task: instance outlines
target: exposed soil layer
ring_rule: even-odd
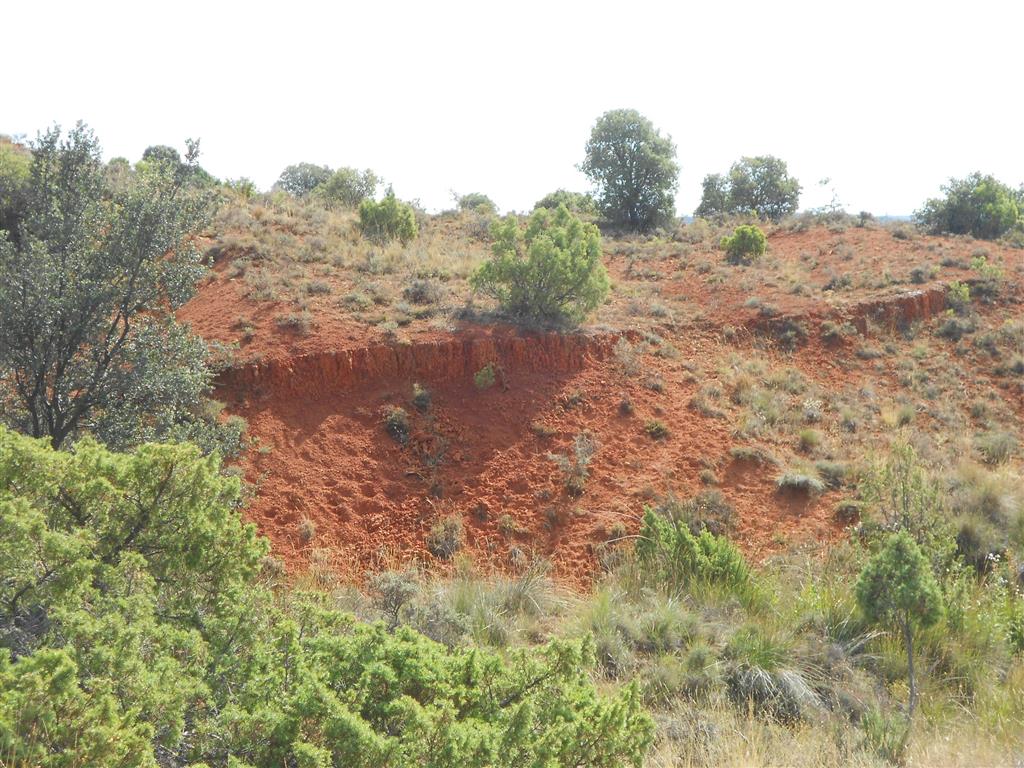
[[[213,278],[179,315],[205,337],[231,343],[246,329],[238,359],[218,379],[218,395],[233,413],[247,418],[254,445],[240,463],[257,490],[246,513],[271,540],[275,554],[292,570],[302,570],[314,557],[355,578],[370,569],[419,560],[444,569],[450,562],[429,553],[429,530],[444,517],[462,520],[465,551],[480,565],[511,570],[534,555],[549,557],[556,577],[582,588],[594,577],[604,543],[636,533],[644,507],[668,493],[684,498],[714,486],[735,509],[734,540],[754,561],[803,542],[829,541],[843,535],[844,523],[834,513],[840,490],[811,495],[776,490],[779,465],[734,455],[733,447],[764,448],[784,462],[832,458],[832,449],[800,453],[793,433],[743,436],[737,421],[751,410],[720,390],[710,406],[707,393],[725,388],[741,361],[797,372],[818,389],[844,398],[868,385],[893,393],[901,389],[898,360],[880,361],[859,354],[873,335],[891,335],[946,311],[946,281],[973,277],[968,269],[954,266],[924,285],[831,291],[821,287],[845,269],[865,280],[891,265],[946,254],[950,263],[966,261],[973,245],[930,238],[907,243],[875,230],[853,230],[836,237],[820,228],[813,232],[776,232],[770,239],[771,267],[701,269],[697,258],[684,259],[668,244],[638,258],[621,240],[608,243],[606,261],[618,287],[599,314],[602,330],[536,334],[459,319],[446,325],[414,319],[390,340],[376,327],[346,311],[336,299],[310,299],[311,332],[295,333],[280,325],[281,302],[254,301],[239,280],[225,276],[231,260],[216,263]],[[581,493],[571,493],[555,455],[571,456],[573,439],[586,431],[598,445]],[[1003,397],[1020,419],[1020,397],[985,368],[963,384],[965,392]],[[1001,317],[1013,318],[1024,264],[1018,252],[996,253],[1007,272],[1011,303]],[[397,406],[407,413],[409,432],[389,433],[384,414]],[[626,337],[642,360],[632,373],[615,348]],[[811,287],[797,292],[778,277],[799,267]],[[831,447],[850,441],[836,426],[817,426]],[[496,382],[479,388],[473,376],[491,364]],[[825,334],[826,324],[856,329],[853,335]],[[649,434],[655,422],[667,433],[660,439]],[[414,384],[430,393],[413,402]],[[937,359],[933,377],[949,365]],[[840,251],[855,246],[854,258]]]
[[[246,475],[260,490],[249,512],[288,564],[303,564],[314,547],[329,553],[336,568],[354,575],[385,562],[431,558],[425,543],[430,527],[447,514],[463,520],[467,547],[476,559],[498,568],[512,568],[520,554],[548,556],[561,579],[581,586],[594,574],[597,548],[618,532],[635,533],[644,504],[669,487],[676,493],[699,492],[701,470],[718,472],[723,492],[738,511],[737,540],[753,557],[769,554],[782,540],[829,539],[842,531],[831,512],[836,497],[776,492],[773,467],[730,457],[732,440],[728,423],[687,407],[698,387],[684,371],[660,373],[668,398],[622,376],[610,364],[618,333],[532,334],[475,331],[417,344],[361,347],[244,365],[221,374],[220,390],[234,412],[246,417],[263,450],[251,451]],[[942,309],[934,291],[914,291],[846,310],[842,317],[920,320]],[[571,439],[587,430],[600,444],[583,495],[571,496],[550,453],[571,453]],[[389,405],[403,407],[412,425],[405,445],[388,434],[382,416]],[[495,368],[495,385],[483,391],[474,382],[474,374],[489,364]],[[412,402],[414,383],[428,389],[431,403],[422,413]],[[670,431],[667,440],[653,439],[643,427],[655,418]],[[705,340],[688,354],[698,360],[713,341]],[[622,401],[630,401],[633,414],[623,414]]]
[[[478,562],[511,569],[522,555],[547,555],[562,581],[584,586],[595,572],[595,548],[616,535],[635,533],[644,504],[669,488],[682,495],[700,490],[699,471],[720,466],[723,488],[738,512],[737,540],[753,555],[766,554],[780,535],[827,539],[841,530],[831,517],[831,499],[775,493],[771,468],[731,458],[729,424],[686,407],[697,386],[683,374],[665,372],[664,385],[671,398],[620,377],[604,363],[615,337],[550,337],[508,338],[483,344],[435,345],[399,352],[386,348],[347,355],[308,356],[289,366],[273,364],[228,375],[223,391],[233,412],[246,417],[262,448],[250,452],[245,473],[260,489],[249,511],[287,564],[300,567],[315,548],[329,554],[336,569],[354,575],[385,563],[431,558],[424,541],[439,518],[456,514],[463,522],[467,548]],[[595,436],[599,446],[582,496],[569,495],[562,472],[548,454],[571,453],[572,438],[586,430]],[[382,411],[396,405],[407,411],[412,428],[405,444],[387,433]],[[498,362],[499,376],[496,385],[481,391],[473,381],[473,367],[482,361]],[[429,388],[431,404],[423,413],[411,403],[414,382]],[[374,360],[376,377],[353,377],[349,360]],[[643,427],[655,417],[668,428],[668,438],[653,439]],[[469,351],[465,360],[452,355],[452,349]],[[621,412],[627,398],[634,413]]]
[[[575,333],[522,334],[475,329],[443,339],[409,344],[375,345],[300,355],[285,359],[254,362],[229,369],[220,375],[219,385],[235,391],[270,388],[277,397],[320,397],[326,392],[363,386],[370,383],[415,380],[423,382],[450,382],[471,380],[474,374],[486,366],[493,364],[497,378],[510,374],[534,373],[563,374],[581,370],[588,360],[609,358],[618,334]]]

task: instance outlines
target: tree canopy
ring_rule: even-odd
[[[26,193],[31,170],[31,152],[24,146],[0,134],[0,230],[14,230],[23,213],[26,200]]]
[[[456,203],[460,211],[474,211],[486,214],[493,214],[497,212],[497,206],[486,194],[478,192],[473,192],[463,195],[455,194]]]
[[[318,187],[332,177],[332,170],[326,165],[319,166],[311,163],[304,162],[287,166],[282,172],[275,186],[291,194],[300,197],[310,194]]]
[[[211,196],[191,184],[198,148],[193,144],[184,163],[149,162],[111,187],[94,133],[80,123],[66,137],[55,127],[34,143],[24,208],[13,229],[0,230],[0,399],[4,422],[36,437],[47,436],[55,447],[87,431],[115,445],[129,445],[153,438],[195,438],[218,430],[205,403],[210,384],[203,342],[174,321],[172,311],[190,298],[204,270],[190,238],[209,220]]]
[[[943,186],[944,197],[928,199],[922,208],[914,214],[917,223],[926,231],[933,234],[968,234],[981,239],[995,239],[1003,235],[1024,217],[1024,194],[1018,193],[992,176],[975,172],[962,179],[951,178],[948,184]]]
[[[315,195],[327,203],[348,208],[357,208],[365,199],[373,197],[381,182],[378,176],[372,171],[368,169],[361,171],[347,167],[336,170],[328,178],[315,186]]]
[[[701,202],[694,215],[708,218],[717,216],[739,214],[754,215],[766,220],[776,222],[797,211],[801,187],[797,180],[789,175],[786,163],[778,158],[769,156],[744,157],[732,165],[727,175],[711,174],[705,177]]]
[[[580,168],[596,186],[598,202],[604,215],[613,223],[636,230],[646,230],[670,220],[674,215],[674,196],[678,186],[679,165],[676,160],[676,148],[670,137],[661,135],[650,121],[634,109],[620,109],[607,112],[597,119],[586,147],[584,160]]]

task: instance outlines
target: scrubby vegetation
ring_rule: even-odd
[[[494,225],[493,257],[481,266],[472,279],[477,290],[496,298],[502,310],[514,318],[529,322],[561,322],[578,323],[604,300],[609,288],[607,273],[601,261],[601,238],[596,226],[582,221],[561,204],[555,211],[539,208],[532,214],[524,232],[515,217],[507,217]]]
[[[762,230],[755,225],[741,225],[734,230],[733,234],[722,239],[721,244],[726,253],[726,258],[729,263],[736,264],[749,264],[765,253],[766,247],[766,239]]]
[[[433,215],[388,195],[378,202],[376,174],[304,164],[289,167],[269,194],[243,179],[220,184],[196,166],[196,148],[151,147],[139,163],[104,162],[86,129],[48,133],[30,150],[0,139],[0,414],[12,431],[0,426],[0,765],[28,766],[553,766],[1010,764],[1024,753],[1024,512],[1019,401],[1024,392],[1024,329],[1017,314],[1019,275],[1006,244],[926,236],[922,231],[829,210],[778,220],[795,209],[800,186],[774,157],[748,158],[705,184],[706,220],[672,221],[676,148],[637,113],[620,109],[597,120],[585,163],[599,198],[558,189],[528,215],[499,218],[486,194],[455,195],[457,209]],[[290,391],[280,411],[270,381],[286,363],[263,363],[268,325],[275,341],[319,354],[331,332],[406,374],[313,402]],[[217,370],[260,380],[230,401],[274,425],[235,467],[220,460],[242,447],[240,419],[223,417],[209,390]],[[237,322],[206,321],[224,340],[208,346],[173,318],[198,283],[239,296]],[[265,517],[254,513],[285,451],[323,452],[315,471],[290,473]],[[433,354],[452,377],[433,376],[422,363]],[[538,350],[535,375],[514,356]],[[245,520],[249,514],[274,541],[274,551]],[[282,411],[308,419],[289,433]],[[586,358],[567,375],[561,354]],[[456,328],[469,328],[463,342],[445,347]],[[354,443],[359,462],[335,462]],[[582,333],[551,332],[590,320]],[[906,262],[878,259],[895,248]],[[400,512],[408,528],[387,527]]]
[[[485,194],[477,192],[464,195],[456,195],[456,201],[460,211],[473,211],[485,214],[493,214],[497,212],[497,207],[493,201]]]
[[[320,166],[310,163],[299,163],[285,168],[274,187],[298,198],[315,198],[330,206],[338,206],[348,208],[357,208],[363,200],[373,197],[382,180],[370,169],[361,171],[351,168],[343,168],[333,170],[327,166]]]
[[[345,591],[294,592],[279,583],[264,543],[238,517],[239,485],[193,447],[148,445],[131,454],[114,454],[85,438],[73,454],[0,430],[0,496],[4,573],[0,627],[0,722],[5,758],[10,765],[58,765],[58,754],[101,765],[185,763],[271,765],[317,756],[325,765],[515,765],[542,758],[559,765],[639,765],[650,748],[651,760],[688,759],[702,764],[751,758],[749,742],[718,728],[747,718],[744,730],[772,750],[812,738],[814,723],[827,723],[832,735],[820,747],[867,765],[928,752],[929,732],[946,724],[985,730],[1007,749],[1019,749],[1024,645],[1024,604],[1003,563],[979,576],[948,565],[953,540],[919,524],[938,517],[939,496],[912,452],[878,466],[865,488],[871,519],[895,532],[875,535],[872,527],[830,556],[827,567],[751,568],[732,544],[705,528],[698,533],[670,507],[647,510],[634,545],[627,537],[609,545],[618,555],[590,598],[567,603],[536,566],[511,579],[487,581],[464,566],[450,581],[384,572],[372,578],[373,607],[353,616]],[[445,559],[456,553],[461,524],[446,517],[437,523],[430,548]],[[612,692],[599,695],[587,667],[593,662]],[[537,643],[538,621],[563,638]],[[913,730],[905,724],[918,699],[923,719]],[[903,714],[902,680],[910,679],[910,705]],[[660,738],[652,748],[654,725],[643,709],[653,708]],[[855,599],[849,587],[862,568]],[[883,631],[892,620],[899,636]]]
[[[776,761],[876,765],[903,761],[944,762],[950,753],[934,750],[937,733],[988,734],[973,747],[963,744],[965,762],[995,762],[1023,747],[1019,729],[1024,666],[1020,643],[1024,602],[1008,565],[978,576],[957,564],[951,528],[941,526],[943,498],[915,452],[905,447],[870,470],[862,484],[861,524],[850,542],[834,549],[822,564],[814,555],[794,555],[754,569],[731,543],[695,522],[721,502],[711,498],[659,504],[646,510],[636,538],[615,536],[604,551],[607,570],[588,597],[568,602],[534,565],[515,576],[485,579],[465,562],[452,579],[415,579],[415,588],[406,597],[400,621],[438,638],[496,648],[532,647],[540,633],[592,636],[601,679],[615,688],[636,689],[656,717],[658,738],[647,759],[652,766],[682,761],[700,765]],[[813,760],[793,756],[811,743],[819,753]],[[925,519],[939,527],[920,528]],[[921,717],[908,721],[913,707]]]
[[[129,455],[112,454],[87,439],[71,455],[0,429],[0,549],[3,578],[0,585],[0,753],[5,764],[16,766],[214,765],[479,766],[538,764],[605,766],[639,765],[653,733],[634,686],[611,696],[598,694],[586,671],[595,654],[590,641],[559,640],[504,655],[480,649],[447,648],[404,626],[363,623],[334,606],[331,596],[270,589],[267,580],[266,544],[238,517],[239,485],[191,447],[148,445]]]
[[[545,196],[535,204],[534,208],[556,209],[563,204],[572,212],[580,216],[594,216],[598,212],[596,200],[589,194],[567,191],[562,188]]]
[[[398,201],[391,189],[380,202],[366,197],[359,205],[359,218],[360,228],[365,237],[377,244],[384,244],[397,240],[404,245],[416,237],[418,228],[412,207]]]
[[[364,200],[372,199],[381,182],[375,173],[368,169],[361,172],[351,168],[339,168],[313,190],[326,204],[352,208],[359,208]]]

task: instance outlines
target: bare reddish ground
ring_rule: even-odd
[[[689,404],[702,383],[687,368],[712,365],[738,347],[746,354],[778,360],[784,353],[750,346],[754,333],[789,317],[808,325],[809,341],[786,359],[813,380],[838,388],[864,382],[864,369],[850,365],[851,349],[823,344],[818,326],[823,319],[848,320],[865,330],[868,317],[875,323],[928,319],[944,309],[944,282],[969,272],[944,270],[941,284],[853,292],[822,302],[819,284],[810,295],[792,296],[766,272],[757,294],[776,304],[779,313],[769,319],[743,306],[751,292],[738,281],[710,284],[692,267],[681,272],[670,245],[644,264],[663,273],[660,296],[697,306],[696,320],[656,329],[679,349],[679,360],[645,357],[645,376],[661,376],[661,393],[623,374],[611,359],[619,330],[570,334],[521,334],[514,329],[465,327],[451,334],[420,324],[407,328],[408,343],[387,344],[375,328],[353,323],[335,301],[315,305],[316,331],[306,337],[281,333],[271,321],[280,308],[246,299],[238,281],[215,277],[179,315],[208,339],[235,340],[240,316],[255,328],[243,350],[250,361],[222,374],[219,393],[231,412],[245,417],[257,444],[241,462],[247,478],[258,489],[247,513],[290,569],[302,569],[314,549],[326,552],[337,571],[354,576],[384,564],[420,560],[446,567],[426,551],[425,537],[438,518],[454,514],[463,519],[467,549],[477,562],[498,569],[512,568],[514,549],[548,557],[562,582],[584,588],[597,570],[595,548],[624,526],[628,535],[636,532],[645,503],[667,490],[684,496],[701,490],[700,470],[713,469],[720,489],[737,511],[736,541],[755,561],[799,541],[829,541],[843,534],[834,514],[835,492],[816,497],[776,492],[774,467],[733,459],[731,421],[701,414]],[[809,276],[822,285],[844,265],[835,258],[832,234],[820,228],[799,234],[775,233],[770,253],[781,264],[818,260]],[[908,268],[919,263],[922,244],[895,240],[884,231],[864,229],[842,235],[862,256],[857,269]],[[550,453],[570,452],[573,437],[586,430],[600,443],[583,496],[570,497]],[[386,434],[381,409],[397,404],[407,410],[414,426],[407,446]],[[482,392],[473,384],[473,373],[491,362],[501,371],[498,384]],[[607,261],[617,283],[627,283],[626,256],[611,242]],[[410,403],[414,382],[429,388],[431,409],[421,414]],[[655,418],[671,430],[668,439],[653,440],[643,426]],[[1007,252],[1002,259],[1019,288],[1018,252]],[[312,541],[303,541],[300,523],[307,519],[316,527]],[[944,247],[969,253],[971,243],[940,241]],[[604,322],[620,317],[614,303],[601,311]],[[721,338],[725,324],[738,329],[730,343]],[[619,410],[624,397],[634,405],[630,416]]]
[[[470,342],[469,359],[496,361],[504,371],[504,382],[482,392],[472,382],[473,362],[457,373],[446,358],[421,354],[421,363],[400,374],[360,381],[341,375],[335,387],[316,365],[322,359],[311,357],[288,378],[288,366],[267,369],[262,377],[244,371],[224,388],[236,394],[230,410],[245,417],[267,452],[253,451],[246,465],[247,477],[260,486],[249,512],[287,563],[301,563],[309,551],[300,538],[300,520],[309,519],[316,527],[316,545],[331,549],[338,569],[356,573],[382,560],[430,559],[424,545],[425,535],[440,515],[457,514],[464,520],[468,546],[477,560],[499,567],[511,567],[509,546],[550,557],[556,575],[573,584],[584,584],[595,569],[594,546],[608,539],[618,521],[634,534],[645,502],[669,487],[682,494],[699,491],[698,473],[703,467],[721,466],[723,488],[739,513],[738,540],[754,555],[769,552],[778,533],[821,540],[838,534],[828,497],[816,500],[774,493],[773,474],[754,463],[731,460],[729,427],[726,421],[702,416],[685,406],[698,386],[677,370],[663,373],[668,398],[620,376],[607,364],[613,336],[579,336],[579,348],[548,348],[559,336],[531,337],[526,358],[481,355]],[[566,493],[561,475],[548,453],[569,451],[572,438],[586,429],[600,442],[584,495],[575,499]],[[413,419],[413,437],[405,447],[385,434],[380,411],[385,405],[402,405]],[[410,405],[413,381],[430,388],[433,404],[426,415]],[[645,421],[656,417],[670,429],[669,439],[655,440],[644,432]],[[436,474],[431,472],[426,458],[446,446]],[[624,395],[634,403],[632,416],[619,413]],[[509,537],[505,532],[508,515],[518,531]],[[535,435],[535,424],[543,424],[550,436]],[[699,357],[703,352],[697,343],[687,352]]]

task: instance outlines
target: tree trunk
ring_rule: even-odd
[[[901,623],[907,654],[908,670],[909,698],[907,715],[908,725],[912,718],[916,707],[917,699],[917,694],[915,674],[913,660],[913,636],[911,623],[909,617],[905,617]]]

